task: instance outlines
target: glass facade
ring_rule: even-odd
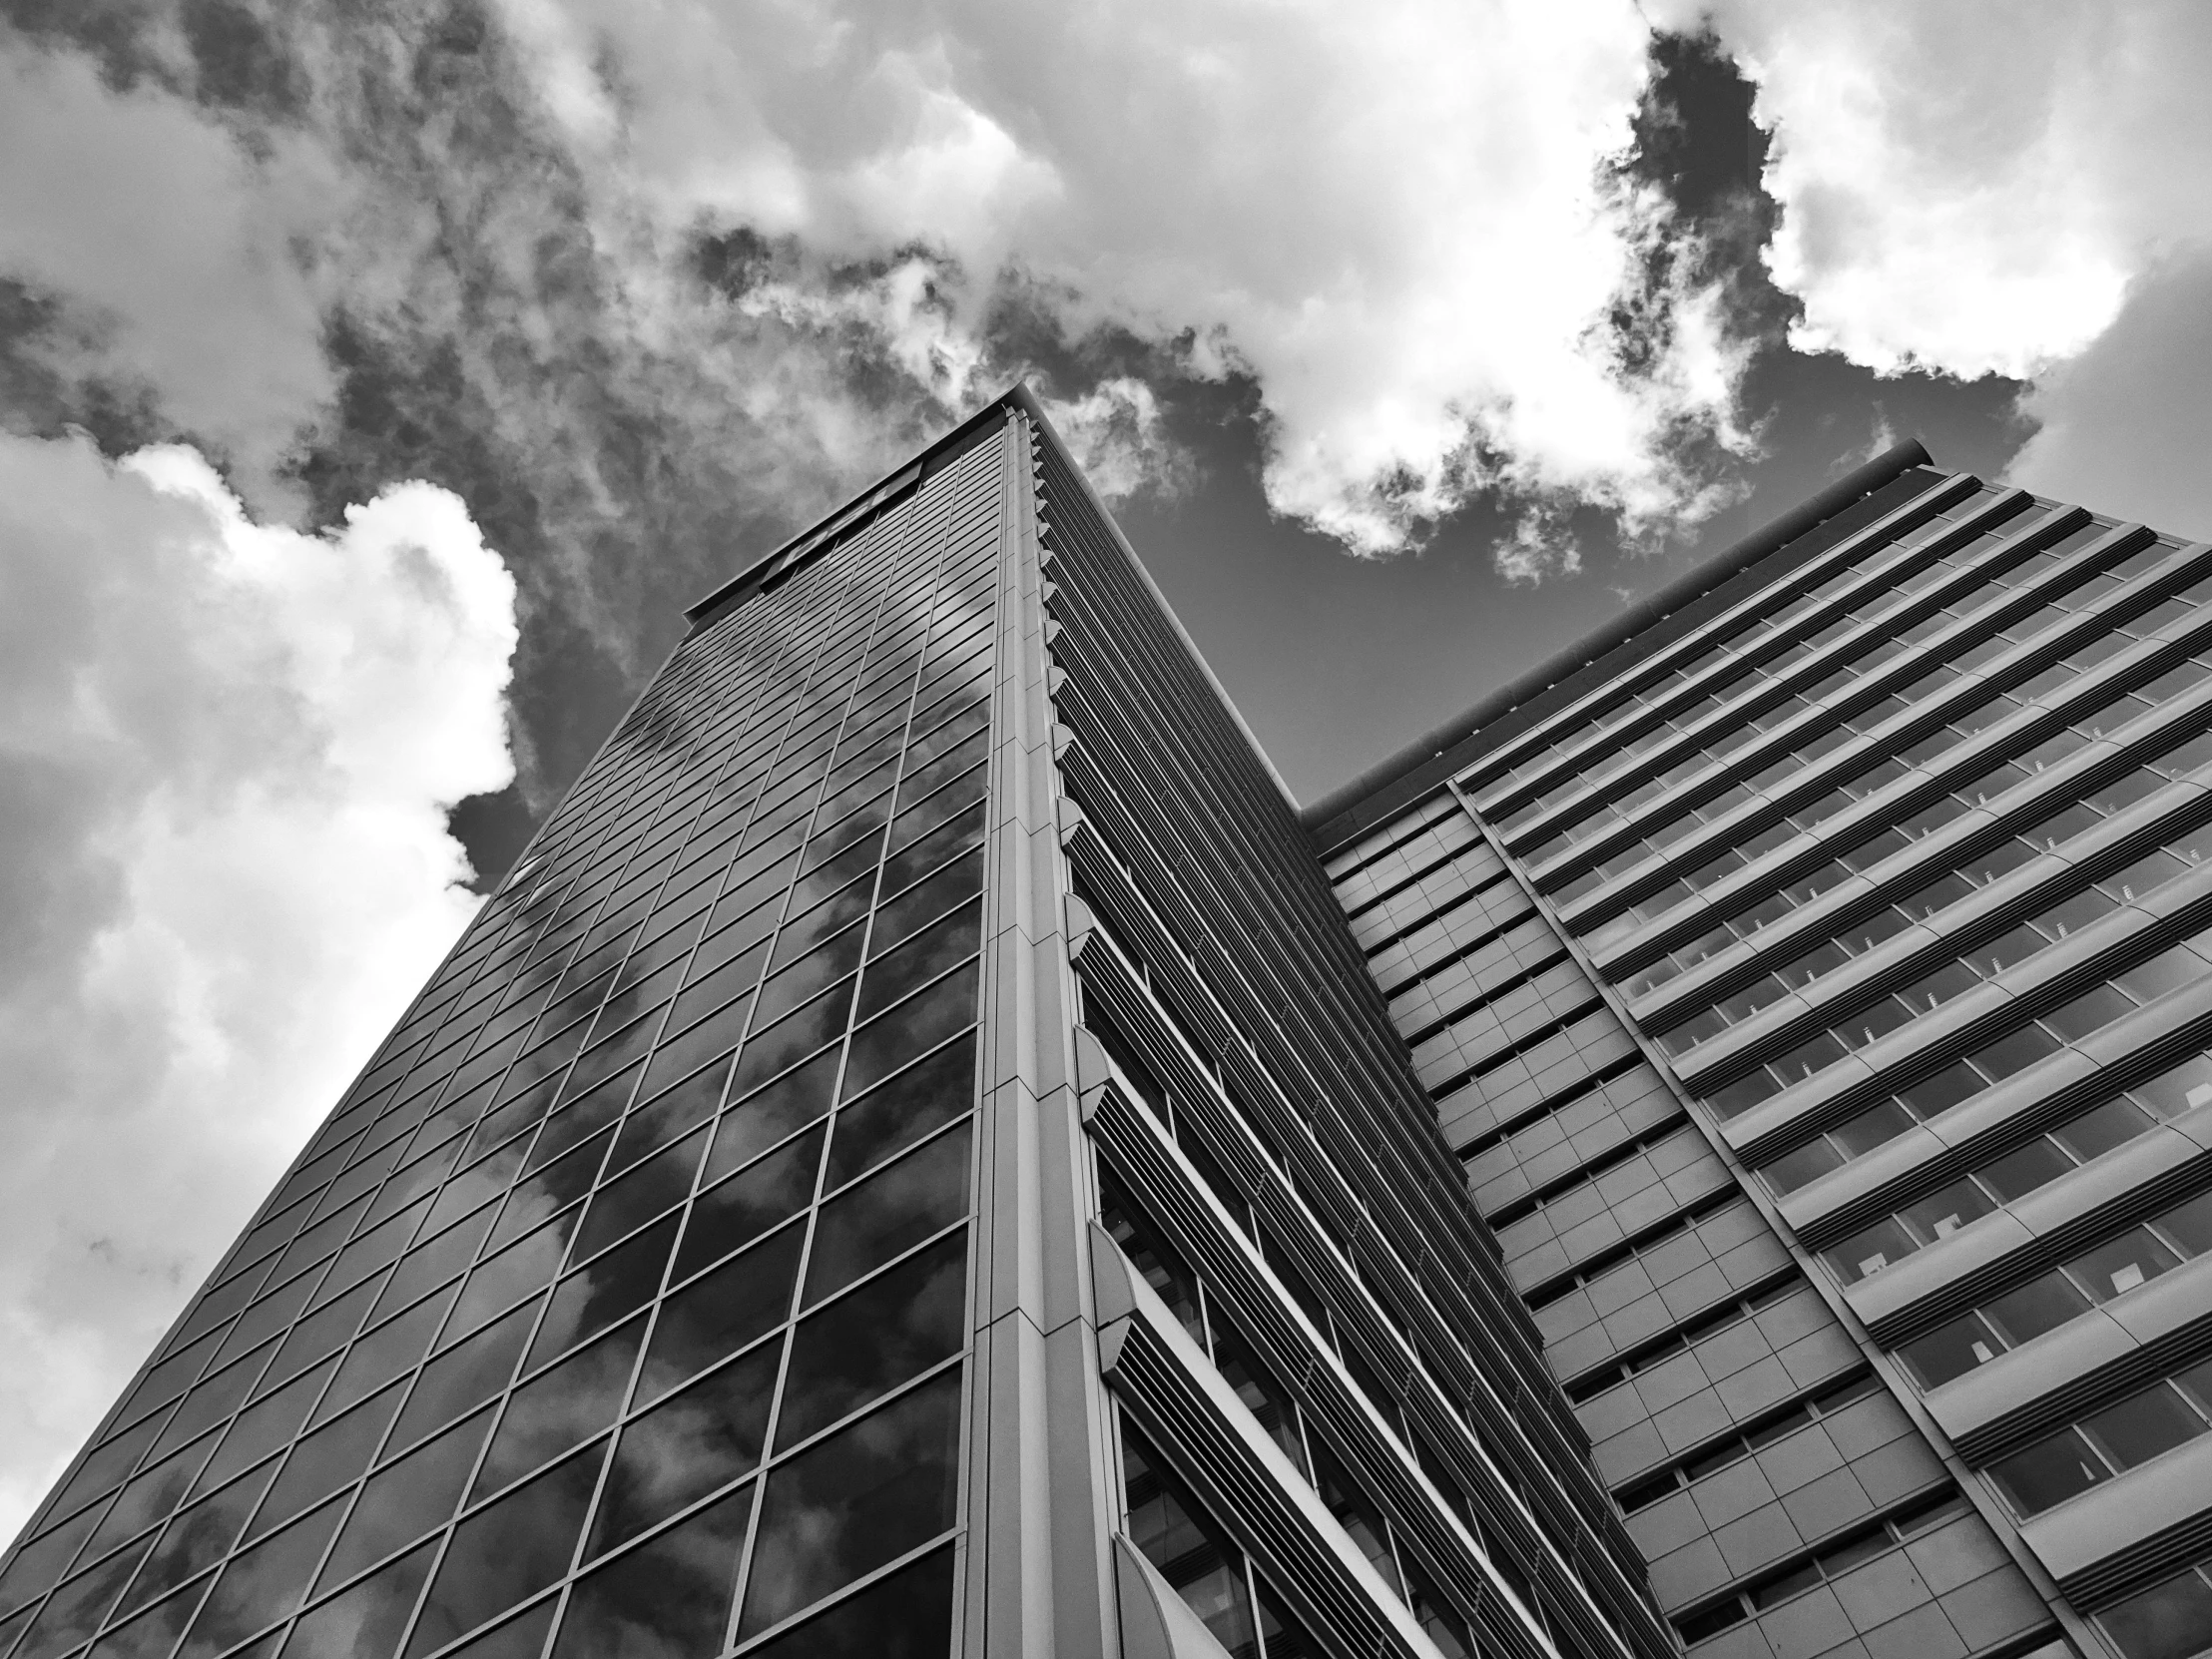
[[[1113,1654],[1660,1659],[1675,1648],[1611,1498],[1289,801],[1027,393],[1018,389],[694,608],[688,635],[0,1564],[0,1659],[577,1659],[582,1656]]]
[[[866,1626],[871,1653],[946,1653],[961,1489],[981,905],[998,567],[996,470],[988,451],[961,457],[790,577],[685,641],[202,1292],[0,1571],[0,1648],[18,1659],[379,1656],[839,1651],[833,1632]]]
[[[2195,1559],[2212,1516],[2212,1280],[2202,1272],[2212,1177],[2212,550],[1939,469],[1908,445],[1650,602],[1629,622],[1305,816],[1374,974],[1682,1641],[1700,1653],[2193,1653],[2212,1645]]]

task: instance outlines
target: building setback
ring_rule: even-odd
[[[2177,1659],[2212,1649],[2212,550],[1937,468],[1906,444],[1304,816],[1416,1069],[1680,1638],[1698,1656],[1997,1656],[2039,1651]]]
[[[0,1567],[0,1654],[9,1659],[476,1659],[1018,1655],[1662,1658],[1676,1645],[1509,1264],[1500,1255],[1292,805],[1025,391],[1014,391],[694,609],[692,629],[95,1433]]]

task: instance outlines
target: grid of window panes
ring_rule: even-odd
[[[2122,1230],[1905,1345],[1898,1354],[1921,1386],[1934,1388],[2179,1266],[2182,1262],[2212,1252],[2212,1191],[2198,1194]]]
[[[27,1659],[157,1659],[580,1655],[636,1645],[669,1656],[860,1641],[881,1653],[943,1653],[948,1639],[966,1320],[970,1139],[997,538],[997,445],[986,442],[944,467],[915,497],[683,646],[561,809],[0,1570],[0,1654]]]
[[[1875,674],[1939,631],[1965,620],[2038,570],[2006,572],[1897,636],[1882,637],[1857,659],[1816,684],[1795,692],[1781,709],[1744,713],[1727,739],[1632,792],[1636,806],[1663,800],[1686,768],[1706,782],[1679,786],[1703,799],[1669,819],[1664,805],[1646,817],[1666,820],[1597,865],[1582,890],[1625,874],[1756,798],[1793,798],[1800,775],[1898,715],[1950,690],[1994,658],[2103,602],[2114,584],[2166,560],[2173,548],[2155,542],[2110,571],[2089,577],[1946,662],[1940,662],[1841,720],[1822,718],[1851,696],[1853,680]],[[1867,751],[1827,773],[1825,793],[1793,806],[1785,822],[1794,830],[1812,829],[1911,772],[1932,770],[1943,754],[2168,623],[2186,602],[2171,600],[2127,624],[2096,630],[2063,660],[2017,688],[1958,701],[1943,724],[1898,751]],[[1731,778],[1728,757],[1762,732],[1788,721],[1799,744],[1745,778]],[[1761,848],[1739,848],[1685,871],[1680,886],[1694,891],[1753,858]],[[1635,908],[1647,919],[1679,900],[1684,891],[1670,883],[1638,898]],[[2202,674],[2157,687],[2148,702],[2161,701]],[[2064,551],[2103,532],[2093,525],[2059,543]],[[1882,605],[1851,622],[1876,622],[1889,607]],[[2115,713],[2124,718],[2142,709],[2122,703]],[[1579,896],[1570,881],[1561,896]]]
[[[2202,1361],[2099,1409],[1990,1465],[1986,1475],[2020,1518],[2030,1517],[2212,1429],[2212,1361]]]

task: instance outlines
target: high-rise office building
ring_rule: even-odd
[[[0,1563],[0,1653],[12,1659],[550,1659],[991,1655],[1661,1659],[1675,1643],[1576,1418],[1292,805],[1026,394],[1015,391],[699,606],[688,634]]]
[[[2040,1650],[2176,1659],[2212,1648],[2212,550],[1938,469],[1905,445],[1305,815],[1411,1057],[1679,1635],[1698,1656],[1966,1656]]]

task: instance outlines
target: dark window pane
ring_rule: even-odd
[[[701,1194],[693,1205],[672,1277],[677,1282],[751,1242],[806,1208],[813,1201],[819,1167],[822,1130],[805,1135]]]
[[[770,1472],[740,1634],[756,1634],[941,1532],[952,1523],[958,1471],[960,1377],[957,1371],[923,1385],[825,1440]]]
[[[236,1542],[250,1514],[276,1470],[273,1461],[183,1510],[170,1525],[120,1606],[126,1612],[145,1605],[219,1561]]]
[[[2037,1026],[2023,1026],[1973,1052],[1973,1062],[1992,1083],[2032,1065],[2046,1055],[2055,1055],[2059,1049],[2056,1038]]]
[[[646,1324],[641,1316],[518,1387],[509,1399],[473,1489],[471,1500],[487,1495],[605,1429],[620,1413]]]
[[[2052,1271],[1992,1301],[1985,1310],[1999,1332],[2014,1347],[2031,1340],[2066,1323],[2088,1310],[2090,1304],[2075,1286],[2058,1273]]]
[[[570,1238],[582,1213],[571,1208],[514,1244],[478,1263],[461,1294],[447,1331],[448,1339],[471,1331],[523,1298],[543,1291],[560,1272]]]
[[[1231,1654],[1250,1654],[1254,1638],[1241,1558],[1163,1465],[1154,1448],[1125,1421],[1122,1427],[1128,1536],[1139,1551],[1156,1567]]]
[[[606,1445],[602,1442],[579,1453],[464,1520],[456,1527],[406,1651],[412,1656],[424,1653],[485,1622],[558,1580],[568,1570]]]
[[[268,1374],[271,1379],[286,1378],[338,1347],[355,1332],[375,1295],[374,1285],[357,1288],[302,1319],[285,1340]]]
[[[2156,1218],[2156,1224],[2191,1256],[2212,1252],[2212,1191],[2189,1200]]]
[[[884,865],[880,890],[886,895],[893,895],[924,874],[982,841],[986,827],[986,804],[979,801],[901,850]]]
[[[954,1555],[948,1547],[914,1561],[752,1652],[747,1659],[945,1659],[950,1650]]]
[[[86,1548],[87,1558],[97,1556],[170,1514],[186,1496],[216,1442],[213,1437],[177,1452],[137,1474],[124,1488]]]
[[[2207,972],[2204,958],[2186,946],[2175,946],[2150,959],[2116,975],[2116,982],[2138,1000],[2147,1002],[2168,992],[2194,983]]]
[[[815,872],[794,895],[791,916],[780,930],[771,962],[772,974],[861,919],[868,911],[874,881],[868,876],[850,879],[827,899],[817,902],[811,900],[807,888],[828,892],[823,883],[823,872]]]
[[[487,1408],[370,1476],[318,1581],[325,1587],[338,1583],[447,1521],[459,1504],[470,1470],[493,1418]]]
[[[1902,1213],[1906,1226],[1925,1242],[1935,1242],[1988,1213],[1993,1208],[1985,1196],[1970,1182],[1960,1181],[1917,1202]]]
[[[1986,1086],[1982,1078],[1964,1064],[1955,1064],[1901,1091],[1900,1098],[1922,1120],[1934,1117],[1978,1093]]]
[[[1993,1359],[2003,1346],[1984,1326],[1979,1316],[1969,1313],[1905,1346],[1899,1355],[1923,1389],[1936,1388]]]
[[[1885,1219],[1825,1253],[1825,1257],[1847,1285],[1873,1275],[1918,1250],[1921,1246],[1896,1219]]]
[[[756,1018],[764,1028],[838,981],[858,967],[865,927],[857,921],[772,975],[762,986]]]
[[[0,1575],[0,1609],[13,1610],[43,1594],[70,1561],[98,1519],[100,1511],[93,1507],[22,1547]]]
[[[807,1302],[816,1302],[968,1213],[969,1128],[962,1124],[824,1204],[820,1212],[808,1269]]]
[[[2082,1426],[2092,1441],[2121,1469],[2133,1467],[2205,1431],[2205,1422],[2170,1385],[2161,1382],[2086,1418]]]
[[[409,1444],[422,1435],[489,1400],[506,1386],[529,1334],[536,1310],[534,1303],[513,1311],[431,1361],[422,1372],[399,1418],[391,1443],[393,1450]]]
[[[2212,1631],[2212,1588],[2191,1568],[2100,1613],[2096,1619],[2126,1659],[2188,1659],[2201,1651],[2205,1631]]]
[[[337,1363],[333,1360],[278,1389],[242,1412],[227,1433],[217,1453],[199,1479],[197,1490],[206,1491],[241,1471],[288,1441],[304,1421],[324,1380]]]
[[[89,1639],[150,1547],[151,1538],[130,1546],[63,1584],[47,1601],[16,1650],[19,1659],[48,1659],[66,1652]]]
[[[1841,1124],[1831,1133],[1849,1157],[1858,1157],[1891,1140],[1913,1126],[1913,1120],[1904,1108],[1893,1101],[1884,1101]]]
[[[607,1184],[595,1194],[576,1240],[575,1257],[584,1261],[648,1221],[666,1212],[689,1196],[697,1167],[707,1145],[704,1132],[665,1150]]]
[[[826,1186],[831,1191],[973,1107],[975,1079],[975,1038],[969,1032],[841,1109],[835,1121]]]
[[[2053,1130],[2052,1136],[2076,1156],[2085,1162],[2130,1141],[2152,1126],[2152,1120],[2146,1112],[2132,1101],[2122,1097],[2097,1106]]]
[[[1257,1586],[1257,1619],[1264,1639],[1266,1659],[1329,1659],[1328,1651],[1294,1615],[1286,1604],[1263,1578]]]
[[[721,1119],[702,1180],[711,1183],[828,1113],[841,1055],[831,1048],[734,1105]]]
[[[586,1555],[613,1549],[691,1503],[750,1472],[761,1458],[783,1346],[772,1342],[691,1385],[633,1421],[622,1432]]]
[[[710,1659],[723,1645],[743,1540],[752,1507],[752,1491],[747,1489],[732,1494],[661,1536],[581,1578],[572,1591],[554,1652],[558,1659],[595,1659],[618,1654],[650,1659]]]
[[[974,953],[979,943],[981,905],[979,897],[936,921],[868,964],[854,1018],[862,1021]]]
[[[403,1257],[370,1316],[379,1319],[412,1301],[431,1288],[466,1269],[496,1218],[496,1208],[488,1205],[420,1245]]]
[[[531,1349],[530,1366],[541,1364],[646,1306],[659,1292],[681,1219],[671,1215],[562,1280],[555,1290]]]
[[[2047,1140],[2037,1140],[1991,1163],[1978,1172],[1981,1180],[2005,1203],[2038,1188],[2073,1167],[2065,1155]]]
[[[794,1444],[959,1351],[965,1338],[966,1237],[964,1232],[936,1245],[807,1318],[795,1333],[778,1433],[779,1447]]]
[[[976,897],[982,889],[984,849],[979,845],[965,855],[935,872],[922,882],[883,904],[875,919],[871,954],[879,954],[966,900]]]
[[[843,1030],[856,981],[848,978],[772,1026],[750,1037],[741,1053],[732,1085],[732,1094],[742,1096],[838,1035]]]
[[[636,1395],[641,1402],[648,1401],[712,1364],[757,1340],[788,1318],[805,1228],[794,1224],[663,1301]]]
[[[391,1659],[435,1555],[434,1544],[425,1544],[300,1618],[281,1650],[286,1659]]]
[[[1793,1150],[1771,1163],[1760,1167],[1759,1172],[1776,1195],[1785,1195],[1840,1166],[1845,1161],[1842,1154],[1824,1138]]]
[[[694,1073],[629,1115],[622,1124],[607,1165],[610,1171],[620,1172],[690,1130],[711,1120],[720,1102],[725,1076],[718,1065]]]
[[[2069,1428],[1990,1467],[1992,1477],[2020,1515],[2029,1517],[2108,1478],[2107,1471],[2073,1429]]]
[[[622,1101],[610,1093],[604,1117],[596,1109],[587,1113],[582,1102],[548,1122],[532,1160],[537,1172],[516,1185],[490,1239],[494,1248],[518,1237],[586,1195],[594,1184],[613,1132],[606,1125],[621,1112]],[[538,1156],[557,1140],[573,1132],[581,1132],[557,1159],[548,1160]]]
[[[451,1652],[448,1659],[539,1659],[558,1604],[556,1597],[547,1597],[535,1606],[495,1627]],[[238,1656],[238,1659],[253,1659],[253,1656]]]
[[[2111,985],[2096,987],[2041,1017],[2045,1025],[2067,1040],[2077,1040],[2132,1011],[2134,1002]]]
[[[355,1341],[310,1420],[325,1421],[400,1375],[413,1370],[429,1350],[451,1297],[447,1295],[433,1295]]]
[[[2122,1295],[2178,1265],[2179,1258],[2139,1226],[2066,1264],[2068,1273],[2098,1303]]]
[[[179,1659],[208,1659],[287,1614],[297,1605],[345,1505],[340,1498],[231,1559],[201,1610],[179,1651]]]
[[[937,980],[933,985],[860,1027],[852,1038],[842,1090],[846,1099],[854,1096],[974,1021],[979,970],[973,962]]]
[[[367,1467],[400,1402],[404,1387],[395,1384],[346,1414],[302,1437],[292,1450],[248,1534],[257,1537],[354,1481]]]
[[[211,1576],[109,1630],[89,1652],[89,1659],[166,1659],[213,1583]],[[10,1641],[13,1632],[0,1633],[0,1642]]]
[[[316,1286],[315,1274],[308,1273],[273,1290],[250,1308],[225,1339],[217,1356],[219,1363],[258,1347],[269,1338],[287,1328],[306,1303]]]

